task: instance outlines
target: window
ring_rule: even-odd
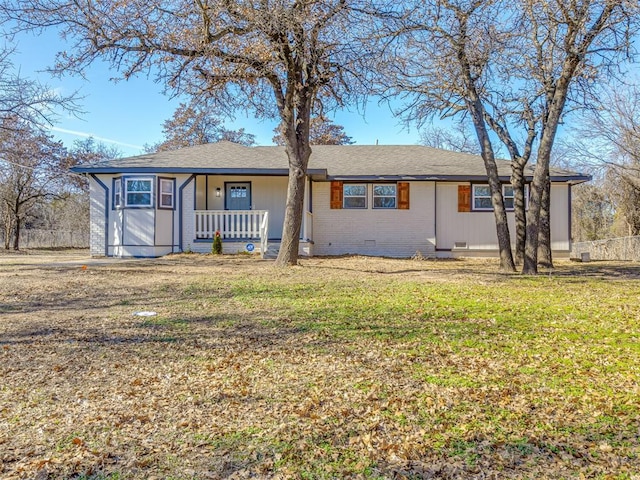
[[[247,187],[245,186],[231,186],[230,189],[230,197],[233,198],[247,198]]]
[[[491,210],[493,209],[492,205],[490,188],[489,185],[473,185],[473,200],[472,204],[474,210]]]
[[[373,185],[373,208],[379,208],[396,209],[396,196],[397,192],[395,184],[387,184],[383,185]]]
[[[473,185],[473,210],[489,211],[494,209],[491,201],[490,185]],[[503,196],[505,208],[507,210],[514,210],[514,190],[512,185],[508,184],[503,184]],[[528,185],[525,185],[525,207],[528,207]]]
[[[149,207],[153,206],[153,182],[151,178],[126,178],[124,191],[125,203],[125,207]]]
[[[158,208],[167,209],[174,209],[174,195],[175,181],[172,179],[162,179],[162,177],[159,181],[159,201]]]
[[[515,205],[514,190],[512,185],[506,184],[503,187],[503,195],[505,207],[508,210],[513,210]],[[525,205],[525,209],[529,208],[528,207],[529,191],[529,186],[525,184],[524,189]]]
[[[122,178],[117,178],[113,180],[113,207],[114,209],[122,207],[122,192],[121,194],[122,186]]]
[[[366,204],[367,186],[364,184],[343,184],[343,208],[366,208]]]

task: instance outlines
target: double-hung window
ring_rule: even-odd
[[[482,211],[489,211],[493,210],[493,207],[491,199],[491,194],[489,185],[481,185],[473,185],[473,210]],[[509,184],[502,184],[504,205],[506,210],[514,210],[515,199],[513,186]],[[528,206],[528,185],[525,185],[525,205]]]
[[[147,178],[137,177],[135,178],[124,178],[124,189],[125,207],[153,207],[153,178]]]
[[[515,198],[513,186],[506,183],[503,187],[503,197],[506,210],[513,210],[515,207]],[[529,186],[525,184],[524,189],[525,209],[528,209],[529,191]]]
[[[158,208],[163,209],[173,209],[175,206],[175,180],[173,179],[160,178],[158,182],[159,184]]]
[[[489,185],[473,185],[473,201],[472,199],[473,210],[483,210],[488,211],[493,209],[491,198],[491,194]]]
[[[373,184],[373,208],[395,209],[397,204],[396,200],[397,196],[397,184]]]
[[[356,209],[357,208],[362,209],[366,208],[367,188],[367,184],[343,184],[343,208],[347,209],[352,208]]]

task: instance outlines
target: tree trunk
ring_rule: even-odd
[[[466,54],[464,42],[458,44],[457,53],[457,58],[462,71],[462,79],[464,83],[467,97],[465,102],[470,115],[478,138],[490,188],[495,220],[500,260],[500,271],[515,272],[515,267],[511,247],[511,242],[507,218],[502,192],[502,185],[500,181],[494,152],[485,121],[484,108],[476,87],[470,64]],[[467,35],[467,24],[469,17],[459,17],[460,23],[460,34],[464,39]]]
[[[512,174],[511,181],[514,193],[514,211],[516,231],[515,254],[515,263],[521,265],[524,260],[524,256],[526,240],[526,209],[525,186],[524,168],[525,164],[520,162],[512,161]]]
[[[19,249],[20,234],[21,228],[21,219],[18,217],[15,218],[14,229],[14,233],[13,250],[18,251]]]
[[[468,106],[481,147],[481,155],[483,159],[489,183],[494,214],[499,251],[500,261],[500,270],[507,272],[515,272],[515,265],[513,259],[511,247],[511,241],[506,211],[502,194],[502,185],[499,178],[498,170],[492,145],[483,119],[482,110],[483,108],[477,98],[476,101],[469,101]]]
[[[275,264],[282,267],[287,266],[296,265],[298,261],[298,257],[300,236],[303,214],[303,208],[306,178],[306,166],[308,163],[309,154],[306,154],[306,158],[291,158],[292,153],[288,152],[290,165],[285,215],[280,249]]]
[[[11,241],[12,223],[12,219],[10,215],[6,209],[3,216],[4,216],[3,222],[4,224],[4,250],[10,250]]]
[[[547,175],[546,185],[542,193],[540,214],[539,223],[538,258],[538,266],[549,269],[553,268],[551,245],[550,218],[550,190],[551,184]]]
[[[557,130],[566,99],[571,78],[569,75],[562,75],[558,81],[552,97],[547,103],[549,109],[544,122],[543,131],[538,150],[536,165],[530,193],[529,210],[527,218],[527,231],[523,274],[537,274],[538,259],[539,225],[542,206],[542,198],[548,182],[551,155]]]
[[[307,168],[311,152],[309,137],[309,132],[311,106],[310,97],[307,90],[299,94],[295,109],[283,108],[281,115],[282,119],[281,126],[285,138],[287,155],[289,162],[289,173],[286,206],[280,249],[275,264],[280,267],[297,265],[299,252],[300,234],[303,216],[303,210]]]

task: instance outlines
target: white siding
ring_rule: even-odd
[[[551,246],[553,251],[570,252],[570,225],[569,217],[570,213],[569,194],[569,185],[565,184],[552,184],[551,189]]]
[[[194,203],[195,189],[195,180],[191,180],[185,185],[183,180],[178,180],[177,185],[177,200],[180,202],[180,187],[184,185],[182,196],[182,204],[178,203],[178,207],[181,212],[182,222],[182,251],[194,251],[195,227],[195,217],[194,213],[195,207]],[[178,217],[181,215],[175,215]]]
[[[197,176],[196,199],[197,209],[220,210],[225,210],[225,182],[251,182],[251,210],[269,210],[269,237],[277,239],[281,237],[284,220],[288,177],[260,176],[226,176],[210,175],[207,182],[204,176]],[[216,188],[220,188],[221,196],[216,198]],[[209,192],[204,193],[206,184]]]
[[[497,241],[494,211],[482,212],[477,211],[465,212],[458,212],[458,183],[451,183],[439,182],[436,186],[437,197],[436,218],[437,249],[443,251],[455,250],[462,254],[466,251],[472,256],[473,251],[488,252],[497,251]],[[551,223],[552,249],[556,251],[569,251],[568,204],[568,184],[553,184],[551,192]],[[508,221],[512,242],[515,242],[515,221],[513,212],[507,212]],[[456,248],[456,242],[467,245],[465,249]],[[460,183],[461,186],[469,183]]]
[[[174,230],[173,226],[174,212],[173,210],[166,210],[160,209],[156,211],[156,215],[155,246],[173,246],[174,242]]]
[[[94,178],[90,178],[89,184],[90,188],[90,256],[105,256],[105,237],[107,233],[105,230],[105,215],[106,209],[110,207],[105,204],[106,193],[104,189]]]
[[[372,209],[371,204],[372,187],[368,184],[368,209],[330,209],[330,182],[314,182],[312,203],[313,211],[313,255],[324,255],[355,254],[400,257],[412,257],[417,251],[426,256],[434,255],[435,237],[435,207],[434,203],[435,191],[434,182],[410,182],[410,210],[392,209]]]
[[[123,246],[155,246],[155,209],[151,208],[135,209],[123,209]]]
[[[92,256],[105,255],[105,237],[108,256],[161,256],[178,250],[180,226],[179,221],[179,210],[157,209],[157,203],[151,208],[135,208],[113,209],[113,179],[122,175],[99,175],[98,178],[107,189],[105,196],[105,190],[96,180],[90,179],[90,224],[91,237],[90,252]],[[175,178],[176,182],[174,194],[177,208],[182,208],[179,204],[179,188],[191,175],[160,175],[164,178]],[[193,188],[191,188],[188,204],[191,212],[193,211]],[[154,177],[154,192],[157,187],[157,175],[144,175]],[[105,232],[105,221],[107,228]]]

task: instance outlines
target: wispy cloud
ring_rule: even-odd
[[[84,138],[92,138],[97,141],[111,144],[123,147],[141,150],[145,149],[143,146],[130,144],[107,138],[98,136],[92,133],[72,130],[53,126],[47,126],[48,129],[55,132],[67,134]]]

